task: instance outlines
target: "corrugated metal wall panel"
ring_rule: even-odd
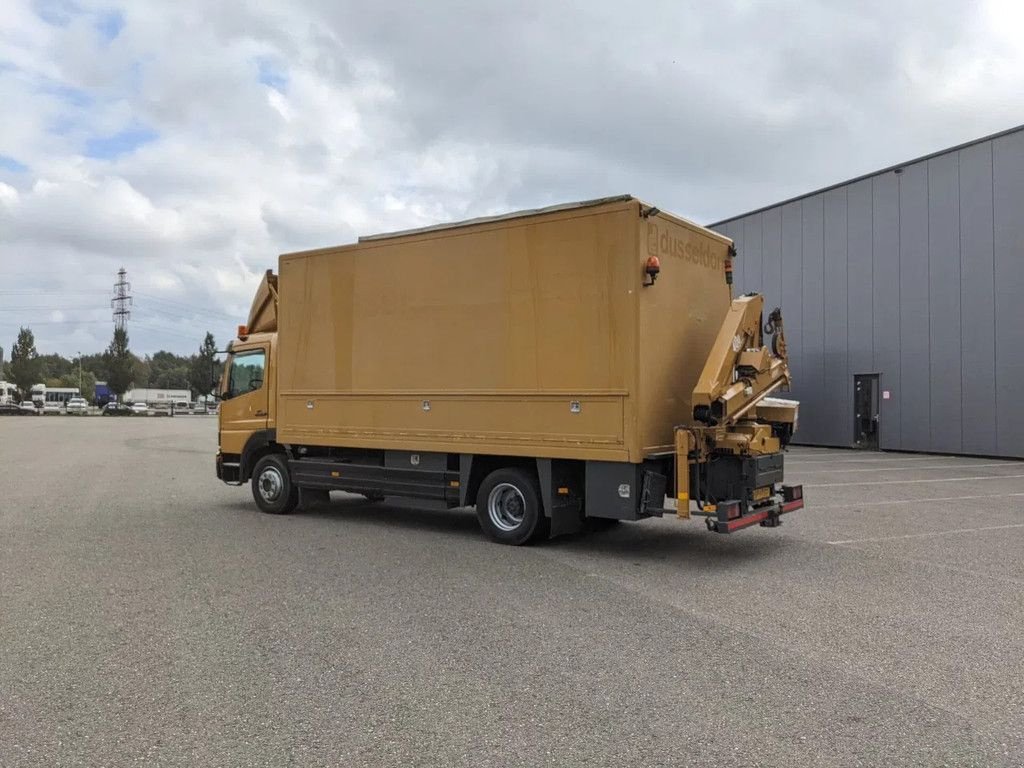
[[[960,286],[959,180],[958,157],[954,152],[928,160],[928,222],[930,386],[930,428],[929,451],[957,453],[962,452],[961,419],[961,331]]]
[[[959,151],[959,184],[961,263],[960,269],[962,357],[962,448],[965,452],[988,455],[997,453],[995,394],[995,316],[994,303],[992,142],[985,142]]]
[[[848,290],[847,304],[848,324],[847,346],[848,350],[848,366],[850,375],[874,373],[873,346],[873,298],[872,181],[868,179],[849,186],[847,197],[847,229],[848,233],[847,260]]]
[[[802,271],[802,203],[796,202],[783,206],[781,210],[781,262],[781,305],[785,327],[785,335],[789,352],[791,371],[794,379],[793,396],[808,388],[803,380],[803,330]]]
[[[743,235],[744,225],[744,221],[739,221],[731,223],[731,230],[728,236],[732,237],[737,253],[737,257],[734,261],[734,286],[737,288],[745,284],[744,272],[745,266],[745,240]],[[734,295],[739,295],[739,291],[734,289]]]
[[[928,239],[928,170],[926,164],[920,163],[906,168],[899,179],[900,239],[900,301],[901,309],[900,342],[901,358],[900,363],[901,387],[897,395],[901,404],[901,447],[908,450],[928,451],[930,447],[930,401]]]
[[[848,242],[847,213],[847,189],[843,187],[826,192],[824,197],[824,389],[822,405],[823,427],[821,442],[839,445],[853,445],[853,420],[849,400],[847,304],[848,300],[847,250]]]
[[[746,291],[762,292],[762,214],[756,214],[744,220],[744,244],[745,248],[744,269],[744,285]]]
[[[806,407],[801,409],[801,440],[811,443],[826,442],[826,427],[828,415],[823,412],[826,401],[825,391],[824,304],[824,216],[822,195],[803,200],[802,211],[803,273],[803,365],[800,373],[801,379],[800,395]]]
[[[880,403],[879,442],[881,449],[899,449],[902,445],[900,396],[901,387],[900,370],[900,330],[901,324],[899,242],[900,219],[899,212],[899,177],[892,172],[872,179],[872,222],[873,294],[873,336],[874,370],[880,374],[879,385],[882,391]]]
[[[997,453],[1024,456],[1024,407],[1020,396],[1024,385],[1024,295],[1024,133],[1018,133],[993,140],[994,273],[995,281],[994,296],[996,352],[995,358],[996,380]]]
[[[763,213],[762,230],[762,290],[765,300],[766,314],[781,303],[781,209],[773,209]]]

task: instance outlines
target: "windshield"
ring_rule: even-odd
[[[228,399],[260,389],[263,385],[265,362],[265,351],[261,349],[236,353],[229,361],[227,385],[223,397]]]

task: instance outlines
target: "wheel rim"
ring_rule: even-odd
[[[260,474],[257,485],[261,498],[268,503],[276,502],[281,496],[284,484],[282,475],[278,469],[273,467],[268,467]]]
[[[488,514],[493,525],[501,531],[510,532],[515,530],[522,525],[525,517],[526,509],[525,499],[521,491],[513,485],[508,483],[500,483],[490,491],[487,502]]]

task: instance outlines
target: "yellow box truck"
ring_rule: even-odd
[[[450,506],[475,506],[482,528],[497,541],[514,544],[579,530],[588,518],[634,520],[666,513],[704,516],[711,531],[730,532],[753,524],[777,525],[781,514],[803,506],[801,488],[783,485],[782,450],[797,425],[797,403],[768,397],[790,385],[779,311],[765,319],[760,295],[731,298],[733,243],[727,238],[626,195],[365,238],[353,244],[281,255],[277,274],[267,270],[246,323],[231,344],[220,386],[218,477],[229,484],[251,483],[256,505],[265,512],[288,513],[304,500],[323,498],[332,490],[360,493],[372,499],[397,496],[434,500]]]

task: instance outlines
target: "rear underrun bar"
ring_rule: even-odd
[[[780,515],[804,508],[801,486],[784,486],[782,489],[783,501],[769,505],[756,508],[742,515],[742,502],[736,500],[721,502],[717,505],[715,515],[706,517],[706,523],[709,530],[719,533],[730,533],[759,524],[765,527],[774,527],[780,524]]]

